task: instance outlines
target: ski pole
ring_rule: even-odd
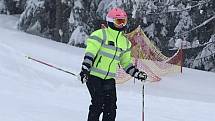
[[[34,58],[27,56],[26,55],[27,58],[34,61],[45,65],[56,69],[64,72],[72,75],[77,77],[77,75],[69,71],[67,71],[58,67],[52,65],[47,63],[40,60],[38,60]]]

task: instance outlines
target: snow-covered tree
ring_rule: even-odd
[[[82,0],[74,0],[70,15],[69,22],[70,22],[72,35],[69,43],[73,45],[73,44],[76,45],[76,44],[80,45],[80,43],[84,44],[85,42],[85,40],[77,40],[81,42],[79,42],[74,38],[74,34],[75,35],[77,35],[77,31],[80,31],[80,27],[81,29],[80,36],[87,34],[89,35],[91,32],[95,30],[100,28],[102,23],[104,23],[107,12],[112,8],[118,6],[119,6],[123,3],[119,0],[120,1],[111,0],[113,1],[106,0],[102,0],[101,2],[90,0],[86,1]],[[81,38],[84,39],[84,38],[85,37]],[[80,37],[79,39],[81,39]],[[74,33],[75,31],[75,34]]]
[[[82,10],[84,10],[82,2],[83,4],[83,1],[79,0],[75,0],[73,4],[75,6],[72,6],[72,7],[69,20],[70,23],[72,28],[70,29],[76,29],[74,28],[80,25],[82,25],[82,20],[83,22],[81,15],[82,15],[84,11]]]
[[[84,42],[86,38],[82,36],[85,36],[86,30],[88,28],[89,28],[87,24],[85,24],[82,18],[82,15],[84,15],[84,8],[83,1],[81,0],[75,0],[73,5],[74,5],[71,10],[70,16],[69,20],[72,33],[68,44],[73,45],[84,45],[85,42]]]
[[[68,44],[73,45],[75,45],[81,47],[85,47],[85,40],[86,40],[88,36],[83,27],[84,26],[78,26],[73,32],[70,38],[70,40]]]
[[[0,0],[0,14],[6,14],[7,10],[6,12],[6,7],[4,1],[5,0]]]
[[[5,4],[5,7],[7,11],[7,14],[12,14],[10,15],[15,14],[19,14],[23,12],[23,8],[24,6],[22,5],[26,3],[26,0],[3,0]]]
[[[19,0],[18,5],[18,6],[21,12],[22,11],[23,12],[25,8],[27,0]]]
[[[25,11],[22,13],[18,22],[18,29],[28,32],[35,34],[37,34],[41,33],[42,28],[41,23],[42,20],[37,18],[41,17],[40,16],[40,12],[41,14],[44,10],[44,3],[46,3],[42,0],[28,0],[27,2]]]
[[[87,36],[92,32],[102,27],[101,24],[106,24],[105,17],[108,11],[113,7],[121,7],[127,12],[128,16],[127,32],[130,32],[140,25],[152,42],[153,40],[157,47],[164,53],[162,54],[171,55],[171,51],[170,48],[176,48],[178,38],[185,44],[183,48],[186,52],[184,57],[186,62],[184,66],[190,66],[197,55],[201,51],[203,45],[210,40],[210,36],[215,34],[215,0],[144,0],[58,0],[27,0],[27,5],[23,2],[26,7],[18,23],[20,29],[34,34],[37,33],[38,35],[47,37],[57,41],[60,41],[65,43],[69,42],[69,44],[83,47]],[[17,0],[20,2],[25,0]],[[41,8],[39,4],[42,4]]]
[[[97,15],[102,17],[99,19],[101,19],[105,20],[107,12],[112,8],[114,7],[118,7],[122,5],[122,1],[120,0],[103,0],[98,4]]]
[[[207,71],[211,71],[215,72],[215,60],[214,62],[215,56],[215,37],[214,37],[215,35],[212,35],[210,41],[203,49],[198,55],[195,59],[192,65],[192,68],[202,69]]]
[[[177,36],[184,32],[189,31],[192,27],[193,23],[191,17],[192,16],[190,16],[188,11],[182,11],[180,15],[180,19],[178,24],[175,28],[174,32],[176,33],[176,37]],[[184,6],[182,3],[178,5],[180,9],[185,9],[190,7],[189,3],[187,6]],[[188,36],[189,35],[185,35],[183,39],[186,40],[187,40]]]
[[[196,40],[192,42],[192,48],[194,48],[202,45],[200,44],[198,39],[196,39]]]
[[[67,10],[68,8],[67,4],[64,3],[67,1],[63,1],[62,4],[60,2],[60,6],[56,11],[56,1],[50,0],[28,0],[26,4],[26,6],[25,11],[21,14],[20,19],[18,22],[18,29],[34,34],[46,37],[46,38],[50,38],[56,41],[67,42],[68,42],[69,38],[69,29],[68,19],[67,19],[69,14],[68,11],[70,10]],[[63,10],[58,11],[60,7]],[[60,36],[60,31],[62,32],[62,36]],[[61,18],[60,16],[61,14]]]

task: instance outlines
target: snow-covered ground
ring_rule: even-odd
[[[165,77],[158,83],[147,85],[145,88],[145,121],[215,121],[215,73],[210,72],[206,72],[190,69],[184,69],[183,73],[176,76],[169,77]]]
[[[84,49],[77,48],[67,45],[55,42],[54,41],[31,35],[18,31],[15,27],[18,17],[12,16],[0,15],[0,121],[86,121],[90,99],[86,86],[82,84],[73,76],[68,74],[35,62],[28,59],[24,56],[30,56],[57,66],[75,73],[80,71],[81,62],[84,53]],[[165,77],[158,83],[150,83],[145,86],[145,121],[215,121],[215,73],[206,72],[190,69],[184,69],[183,75],[181,74]],[[118,100],[117,121],[142,121],[142,84],[139,82],[134,83],[130,81],[124,84],[117,85]]]

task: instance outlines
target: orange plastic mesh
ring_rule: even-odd
[[[148,79],[147,80],[152,82],[155,81],[160,81],[162,76],[169,75],[169,74],[178,73],[182,72],[181,68],[182,62],[182,56],[183,54],[181,50],[179,50],[171,57],[167,57],[161,53],[161,51],[154,46],[154,45],[145,34],[141,28],[139,27],[133,31],[132,32],[127,34],[127,37],[132,44],[131,55],[133,58],[133,63],[138,69],[143,71],[147,73],[148,77]],[[122,83],[127,81],[131,79],[132,78],[130,75],[126,74],[122,68],[118,68],[118,70],[116,76],[117,83]]]

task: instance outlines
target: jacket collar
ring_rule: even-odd
[[[118,31],[113,29],[109,27],[107,27],[107,34],[111,34],[111,36],[116,37],[117,37],[118,33],[119,35],[119,37],[122,33],[122,31]]]

